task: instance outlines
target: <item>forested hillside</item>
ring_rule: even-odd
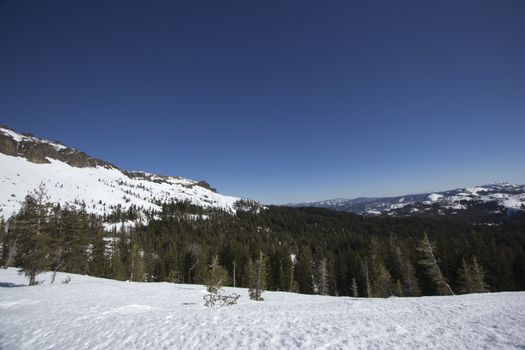
[[[220,264],[226,268],[230,280],[225,284],[245,288],[248,284],[247,268],[262,253],[266,259],[266,285],[268,290],[274,290],[337,295],[355,295],[365,297],[410,296],[492,291],[525,290],[525,218],[519,214],[496,226],[475,226],[454,221],[414,218],[363,217],[353,214],[316,208],[292,208],[273,206],[263,209],[249,202],[240,203],[236,214],[216,209],[207,209],[182,202],[163,205],[160,213],[148,212],[148,224],[108,231],[104,229],[101,218],[76,207],[53,205],[47,202],[44,187],[27,196],[20,211],[7,221],[2,221],[2,266],[21,266],[34,284],[37,272],[45,270],[56,270],[124,280],[143,281],[166,281],[186,283],[206,283],[211,258],[218,255]],[[114,219],[127,219],[131,213],[121,211]]]

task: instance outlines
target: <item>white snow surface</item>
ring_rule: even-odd
[[[239,198],[219,194],[198,185],[197,181],[176,177],[163,177],[161,182],[150,181],[145,178],[131,178],[118,169],[101,167],[89,167],[81,168],[71,166],[63,162],[49,158],[50,163],[44,164],[37,164],[30,162],[24,158],[10,156],[0,153],[0,216],[8,218],[20,209],[21,203],[26,195],[38,187],[43,182],[50,197],[51,202],[64,204],[85,202],[87,212],[101,215],[112,212],[111,206],[115,207],[120,204],[123,209],[129,208],[132,204],[145,209],[161,210],[156,201],[168,202],[173,200],[188,201],[197,206],[219,208],[233,212],[235,203]]]
[[[443,196],[444,195],[433,193],[429,195],[428,198],[430,201],[434,202],[442,198]]]
[[[55,284],[49,285],[50,273],[39,275],[37,279],[45,282],[42,286],[26,287],[27,279],[17,274],[17,269],[0,270],[0,350],[28,349],[201,349],[430,349],[523,349],[525,345],[525,292],[513,292],[444,297],[370,299],[342,297],[312,296],[280,292],[264,292],[264,302],[249,301],[246,289],[226,288],[227,293],[235,292],[241,295],[238,305],[216,308],[203,307],[204,286],[198,285],[122,282],[59,272]],[[68,276],[72,276],[69,284],[59,283]]]

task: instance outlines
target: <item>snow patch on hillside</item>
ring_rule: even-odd
[[[444,195],[433,193],[429,195],[428,198],[431,202],[434,202],[444,197],[442,196]]]

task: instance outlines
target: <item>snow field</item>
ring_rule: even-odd
[[[525,292],[481,294],[474,294],[465,296],[373,299],[303,295],[283,292],[265,292],[263,302],[249,301],[246,289],[226,288],[227,293],[235,292],[241,294],[240,302],[233,306],[218,308],[207,308],[203,306],[204,287],[199,285],[123,282],[64,273],[59,273],[55,284],[49,285],[50,273],[39,275],[38,280],[46,281],[42,286],[26,287],[27,279],[18,275],[16,269],[0,270],[0,350],[21,349],[393,349],[511,349],[525,348]],[[59,283],[67,276],[71,276],[71,284]]]

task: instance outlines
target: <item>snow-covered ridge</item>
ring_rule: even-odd
[[[116,168],[113,164],[91,157],[85,153],[70,147],[63,145],[57,141],[54,142],[38,138],[30,134],[20,134],[10,129],[4,127],[0,127],[0,153],[12,156],[23,157],[31,162],[40,164],[49,162],[48,158],[59,160],[75,167],[92,167],[101,166],[109,168]]]
[[[40,185],[44,184],[52,202],[57,203],[78,205],[84,203],[88,212],[100,215],[109,214],[118,206],[124,211],[133,206],[147,210],[160,210],[160,203],[175,201],[186,201],[192,204],[206,208],[216,208],[234,212],[236,203],[240,198],[219,194],[205,182],[192,180],[179,177],[163,176],[141,172],[131,172],[123,171],[102,161],[101,165],[78,167],[57,159],[45,157],[46,162],[35,163],[24,157],[6,154],[0,150],[0,216],[7,218],[18,211],[25,196]],[[0,128],[0,132],[8,142],[33,142],[49,144],[63,152],[71,148],[48,141],[22,135],[8,129]]]
[[[302,207],[318,207],[364,214],[378,215],[382,214],[395,215],[399,214],[408,215],[413,213],[437,210],[438,214],[449,211],[453,214],[480,204],[495,203],[502,211],[525,210],[525,186],[506,183],[495,183],[481,186],[462,188],[447,191],[426,193],[391,197],[344,199],[340,198],[331,200],[291,204],[289,206]]]
[[[40,143],[49,145],[56,149],[57,151],[62,150],[69,148],[57,142],[53,142],[43,139],[32,136],[20,134],[10,129],[0,127],[0,134],[5,134],[3,135],[8,136],[18,143],[25,142]]]

